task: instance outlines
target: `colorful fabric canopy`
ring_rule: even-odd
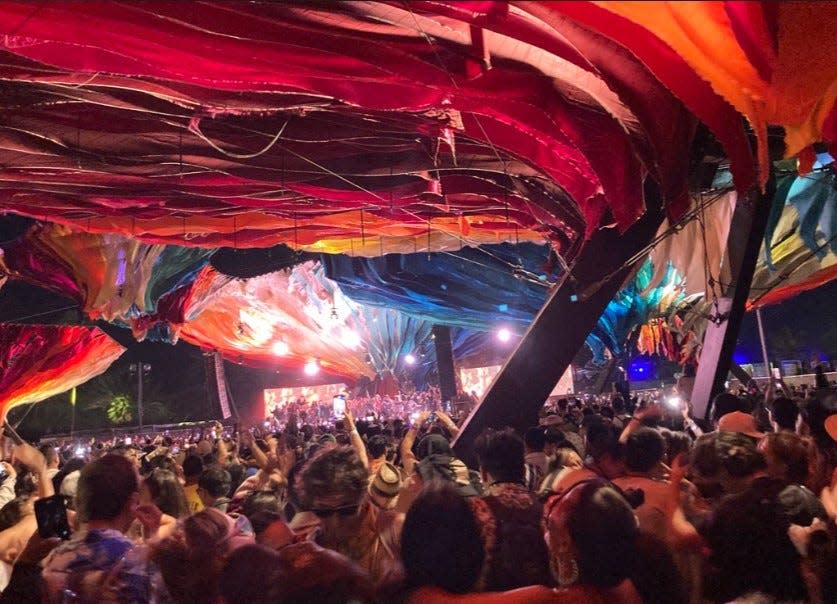
[[[671,224],[692,211],[699,218],[655,247],[649,260],[608,308],[589,341],[596,350],[616,350],[635,326],[710,288],[718,275],[735,193],[693,201],[688,192],[689,169],[708,153],[692,140],[700,120],[722,145],[738,192],[768,175],[767,125],[784,127],[788,155],[799,154],[803,173],[813,165],[812,142],[837,142],[836,4],[813,2],[341,2],[337,3],[229,2],[105,2],[0,2],[0,105],[0,211],[38,218],[44,225],[4,249],[2,272],[74,297],[88,316],[130,326],[138,338],[184,339],[229,358],[270,368],[280,362],[296,368],[314,357],[337,376],[394,370],[405,350],[428,346],[429,321],[488,331],[500,320],[521,329],[541,306],[557,268],[572,263],[587,237],[603,225],[627,229],[645,211],[644,178],[658,182]],[[774,216],[769,255],[757,271],[753,303],[768,303],[834,277],[831,173],[817,172],[779,187],[787,201]],[[319,262],[245,281],[233,281],[206,266],[213,249],[266,247],[279,243],[327,255]],[[744,118],[758,137],[758,166],[749,150]],[[461,332],[461,351],[479,340],[471,330]],[[290,348],[281,361],[274,348],[280,341]]]
[[[785,127],[786,154],[791,157],[816,142],[837,143],[834,132],[825,132],[827,119],[835,120],[837,92],[837,64],[832,60],[837,52],[837,38],[834,25],[837,21],[837,4],[830,2],[660,2],[652,8],[643,2],[608,1],[595,3],[604,9],[643,27],[670,46],[699,76],[709,82],[713,90],[733,105],[751,123],[759,142],[759,159],[762,183],[766,182],[770,166],[766,125],[773,124]]]
[[[4,419],[11,408],[19,405],[38,402],[68,390],[102,373],[126,350],[97,328],[83,326],[0,324],[0,420]]]
[[[732,159],[737,185],[744,190],[753,180],[753,165],[738,114],[660,34],[649,20],[622,16],[591,3],[340,2],[328,4],[204,2],[199,7],[172,1],[148,3],[112,2],[49,3],[5,2],[0,8],[0,72],[8,100],[0,130],[0,209],[101,233],[121,233],[147,242],[209,247],[264,247],[281,241],[306,250],[360,255],[447,250],[506,241],[547,241],[568,260],[576,255],[585,236],[606,222],[626,228],[644,212],[642,181],[646,173],[659,182],[672,217],[688,206],[687,175],[696,114],[713,129]]]
[[[750,306],[755,307],[778,303],[804,291],[811,289],[837,278],[837,179],[832,158],[826,156],[824,167],[803,176],[785,174],[778,179],[777,190],[763,248],[751,286]]]
[[[374,258],[353,258],[343,255],[323,255],[321,259],[329,278],[335,281],[345,294],[360,304],[386,307],[436,323],[471,328],[484,331],[506,324],[522,332],[543,305],[550,287],[554,283],[557,267],[550,267],[550,251],[548,246],[522,243],[468,248],[448,253],[390,255]]]
[[[207,263],[214,250],[176,246],[150,245],[121,235],[96,235],[56,224],[37,224],[23,237],[4,245],[0,259],[0,272],[12,278],[19,278],[76,300],[84,312],[92,319],[101,319],[122,324],[132,324],[138,317],[155,314],[163,296],[185,284],[191,284],[196,275]]]

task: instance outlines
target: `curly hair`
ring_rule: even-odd
[[[295,491],[303,509],[310,509],[314,499],[343,493],[354,501],[360,502],[366,492],[369,478],[369,473],[353,448],[345,446],[327,446],[318,451],[304,465],[295,480]]]

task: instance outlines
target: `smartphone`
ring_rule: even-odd
[[[66,498],[62,495],[57,494],[50,497],[39,499],[35,501],[34,508],[38,530],[40,537],[45,538],[58,537],[65,540],[70,539],[70,528],[67,519],[67,509]]]
[[[132,443],[132,438],[130,437],[125,437],[124,442],[124,443],[126,446],[130,446]]]
[[[342,419],[345,415],[346,405],[346,401],[343,397],[335,396],[332,401],[334,418]]]
[[[776,379],[781,379],[781,375],[780,368],[776,367],[775,366],[772,370],[773,377]]]
[[[665,403],[670,409],[675,410],[679,409],[682,401],[679,396],[673,395],[674,396],[669,396],[665,398]]]
[[[437,415],[435,411],[433,412],[431,412],[428,418],[428,423],[435,423],[437,420]]]

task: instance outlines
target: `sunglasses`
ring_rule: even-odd
[[[327,518],[336,514],[342,517],[350,517],[356,515],[360,506],[358,505],[354,505],[350,506],[347,506],[335,508],[323,509],[312,509],[311,511],[319,518]]]

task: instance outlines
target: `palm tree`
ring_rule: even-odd
[[[133,407],[128,397],[124,395],[118,395],[111,400],[107,407],[106,412],[108,419],[115,424],[129,424],[133,419]]]

